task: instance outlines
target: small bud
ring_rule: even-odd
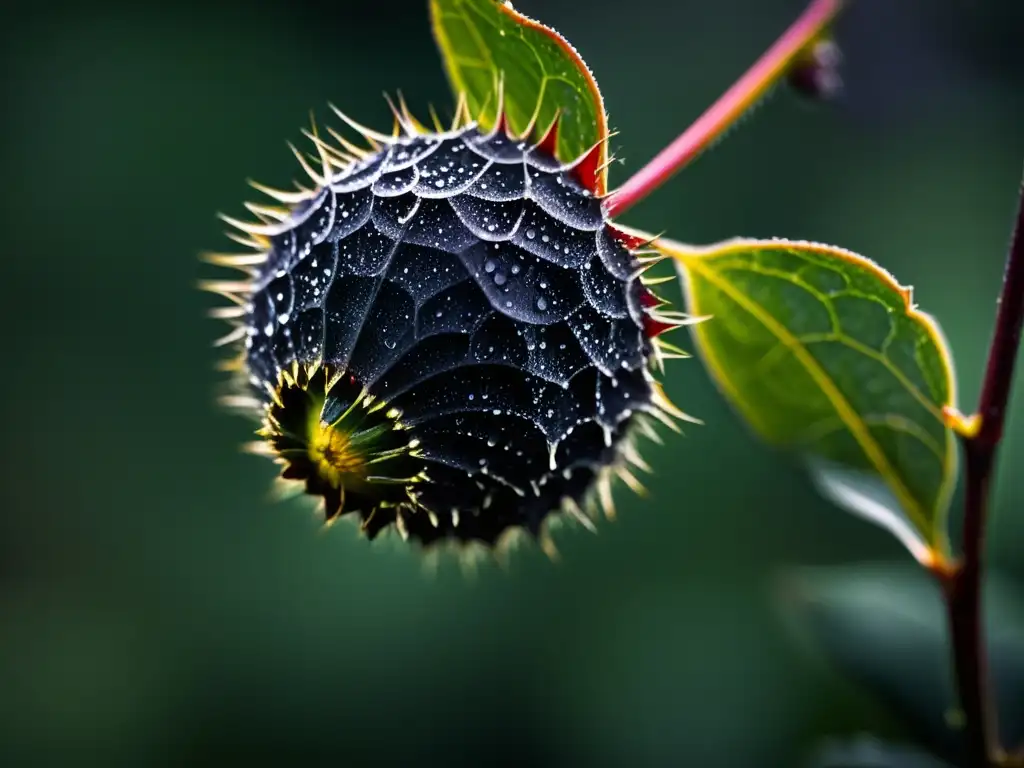
[[[834,41],[824,37],[812,43],[793,62],[787,76],[790,86],[805,97],[817,101],[827,101],[835,98],[842,89],[843,84],[838,70],[842,59],[841,51]]]

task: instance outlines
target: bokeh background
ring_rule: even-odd
[[[560,563],[527,548],[505,570],[485,564],[471,580],[449,562],[432,578],[400,541],[366,544],[348,524],[323,532],[305,505],[268,501],[272,465],[238,451],[252,425],[216,408],[213,339],[223,328],[202,315],[216,301],[195,291],[201,249],[227,249],[215,211],[240,215],[248,177],[285,186],[296,173],[284,142],[331,100],[367,124],[391,126],[381,92],[401,89],[416,110],[451,104],[428,26],[426,2],[65,2],[57,0],[5,9],[2,22],[0,357],[0,763],[130,765],[453,764],[796,766],[822,737],[868,730],[900,737],[901,725],[870,697],[792,642],[774,599],[778,575],[795,566],[909,560],[886,534],[827,505],[790,460],[757,443],[717,394],[697,360],[672,363],[666,387],[674,400],[707,422],[646,451],[655,471],[647,501],[618,492],[619,517],[594,536],[578,529],[559,535]],[[784,236],[835,242],[871,256],[915,288],[917,301],[940,318],[959,367],[961,406],[975,403],[1024,153],[1024,9],[1018,1],[859,0],[839,25],[846,89],[841,101],[817,106],[780,92],[715,149],[629,215],[626,222],[696,243],[737,235]],[[521,0],[516,6],[563,31],[591,65],[603,89],[622,160],[612,177],[620,182],[699,114],[793,19],[803,0],[590,0]],[[994,566],[1012,579],[1024,577],[1024,377],[1019,377],[995,506],[991,552]]]

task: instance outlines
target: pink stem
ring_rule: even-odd
[[[841,9],[844,0],[814,0],[797,20],[753,66],[695,122],[639,171],[604,200],[604,208],[609,217],[614,218],[648,195],[705,149],[731,125],[774,84],[783,76],[792,62],[822,31]]]

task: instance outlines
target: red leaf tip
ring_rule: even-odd
[[[570,169],[577,181],[586,189],[596,195],[601,194],[602,177],[603,149],[605,140],[603,139],[595,144],[576,161]]]
[[[649,338],[654,338],[659,336],[664,333],[674,329],[680,327],[680,323],[666,321],[655,316],[647,312],[644,316],[644,329],[645,335]]]
[[[507,135],[511,135],[506,111],[503,108],[498,114],[494,130],[495,134],[499,133],[503,133]]]
[[[542,152],[556,157],[556,153],[560,115],[560,111],[555,117],[543,135],[536,144],[536,148]]]
[[[655,294],[645,286],[641,285],[640,292],[640,302],[643,307],[647,309],[651,309],[668,303],[668,302]]]
[[[615,240],[624,246],[630,251],[634,251],[649,244],[650,240],[648,237],[632,233],[618,226],[608,226],[608,231]]]

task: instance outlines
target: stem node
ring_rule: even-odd
[[[992,339],[977,414],[958,421],[964,428],[958,429],[964,448],[966,471],[966,484],[961,565],[950,577],[941,581],[946,602],[957,688],[965,717],[966,751],[972,765],[987,766],[1001,764],[996,712],[989,688],[987,653],[984,637],[982,586],[985,562],[985,529],[998,448],[1002,438],[1024,318],[1024,184],[1022,180],[1015,227],[1008,254]]]

